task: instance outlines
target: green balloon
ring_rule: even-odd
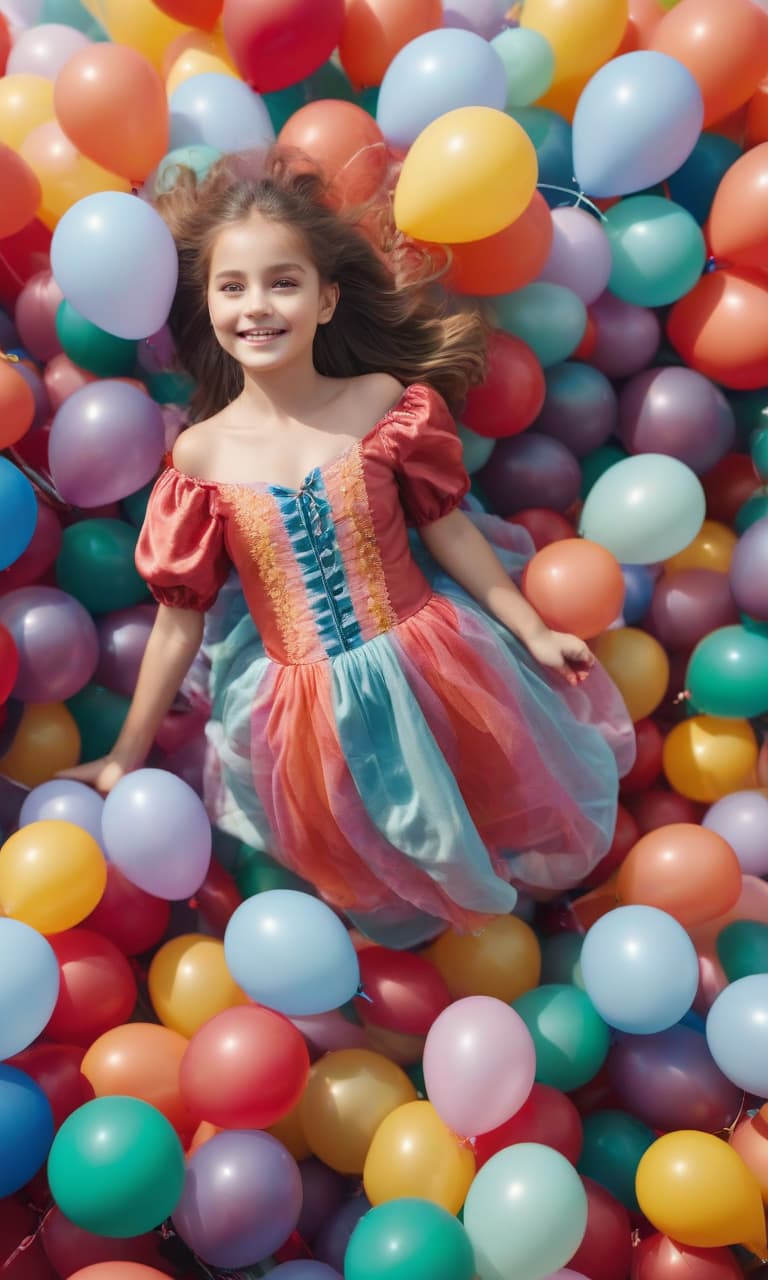
[[[267,108],[275,133],[278,134],[290,117],[307,103],[308,97],[301,82],[279,90],[266,93],[262,95],[264,103]]]
[[[564,931],[541,940],[541,953],[542,963],[540,980],[542,984],[559,984],[572,985],[584,991],[584,984],[581,970],[580,959],[584,936],[574,931]]]
[[[127,698],[97,684],[88,684],[65,703],[77,723],[81,739],[81,759],[86,760],[95,760],[108,753],[112,748],[121,730],[131,704]]]
[[[153,480],[139,490],[125,497],[121,503],[121,508],[130,524],[139,530],[143,524],[150,495],[154,486],[155,481]]]
[[[525,1022],[533,1038],[536,1054],[536,1081],[567,1092],[578,1088],[592,1080],[606,1060],[610,1044],[610,1030],[597,1012],[585,992],[570,984],[555,983],[540,986],[526,992],[512,1003],[512,1007]]]
[[[58,586],[79,600],[90,613],[96,615],[132,606],[148,599],[151,594],[135,567],[134,554],[138,535],[136,530],[124,521],[106,518],[95,518],[79,521],[64,530],[61,549],[56,562],[56,578]]]
[[[716,944],[719,961],[730,983],[747,976],[768,973],[768,925],[757,921],[741,920],[732,923],[724,928],[718,935]]]
[[[754,523],[768,515],[768,488],[759,488],[743,503],[736,514],[734,521],[734,530],[740,536]]]
[[[273,889],[292,889],[303,892],[314,892],[311,886],[304,880],[282,866],[264,852],[243,844],[240,848],[232,874],[243,898]]]
[[[85,318],[65,299],[59,304],[55,319],[56,332],[64,352],[74,364],[90,372],[106,378],[125,376],[132,373],[136,359],[136,342],[117,337],[104,331]]]
[[[750,443],[750,453],[753,464],[760,478],[764,483],[768,478],[768,424],[754,431]]]
[[[695,648],[688,664],[686,676],[686,685],[693,701],[700,711],[713,716],[744,718],[762,715],[768,711],[768,638],[742,626],[735,625],[719,628],[705,636]]]
[[[611,292],[625,301],[648,308],[670,304],[689,292],[701,276],[706,259],[706,248],[703,234],[697,222],[687,210],[671,201],[654,195],[641,195],[622,199],[607,212],[604,226],[610,244],[613,264],[609,284]]]
[[[195,381],[186,374],[169,371],[162,371],[148,375],[146,379],[146,384],[152,398],[160,404],[171,404],[186,406],[189,402],[196,386]]]
[[[403,1068],[413,1084],[420,1098],[427,1099],[427,1090],[423,1067],[423,1061],[405,1066]]]
[[[518,27],[504,30],[490,42],[504,64],[507,80],[507,91],[506,108],[511,109],[529,106],[546,93],[552,83],[555,67],[554,53],[550,42],[536,30]]]
[[[631,1211],[640,1212],[635,1192],[635,1181],[637,1168],[643,1155],[656,1139],[653,1130],[628,1113],[618,1110],[595,1111],[583,1119],[584,1138],[582,1152],[577,1165],[578,1172],[603,1186]]]
[[[609,442],[602,445],[581,459],[581,498],[585,498],[599,478],[611,467],[629,456],[626,450],[617,444]]]
[[[345,73],[331,61],[327,61],[300,84],[305,96],[305,101],[310,101],[331,98],[352,102],[356,102],[357,96],[353,87]]]
[[[768,389],[762,388],[757,390],[743,391],[728,390],[726,396],[734,415],[737,434],[734,449],[748,451],[754,433],[761,428],[768,427]]]
[[[351,1236],[344,1260],[344,1280],[473,1280],[475,1273],[474,1252],[465,1228],[453,1215],[437,1204],[416,1198],[404,1198],[386,1202],[373,1208],[360,1219]]]
[[[76,1225],[95,1234],[115,1238],[138,1236],[156,1227],[172,1213],[179,1200],[186,1174],[183,1147],[170,1122],[154,1107],[140,1099],[126,1096],[106,1096],[84,1103],[65,1120],[54,1137],[48,1160],[48,1178],[53,1198],[63,1214]]]
[[[498,327],[523,341],[531,348],[541,364],[545,368],[562,363],[572,354],[583,338],[587,320],[586,307],[580,298],[571,290],[562,286],[545,282],[535,282],[513,292],[494,299],[493,306]]]

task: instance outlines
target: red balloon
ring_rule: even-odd
[[[222,25],[227,45],[243,79],[261,93],[276,91],[297,83],[310,75],[328,59],[339,44],[345,17],[344,0],[323,0],[322,5],[313,0],[261,0],[255,5],[252,0],[223,0]]]
[[[37,521],[32,538],[25,551],[12,565],[0,572],[0,595],[37,582],[52,568],[60,550],[62,538],[61,524],[53,509],[38,498],[38,510]],[[2,671],[2,661],[0,661],[0,671]]]
[[[19,663],[18,651],[13,638],[7,628],[0,624],[0,704],[4,703],[10,694],[17,678]]]
[[[736,389],[755,389],[765,387],[768,379],[768,277],[745,271],[722,269],[703,275],[693,289],[674,304],[668,318],[667,333],[672,346],[689,366],[727,388]]]
[[[588,309],[587,313],[585,329],[579,344],[574,350],[569,358],[575,361],[589,361],[594,353],[597,345],[598,335],[598,324]]]
[[[475,1141],[475,1156],[478,1169],[499,1151],[514,1144],[530,1142],[552,1147],[575,1165],[581,1153],[583,1138],[583,1126],[577,1109],[569,1097],[551,1086],[535,1083],[525,1104],[512,1118],[494,1130],[477,1137]]]
[[[730,1248],[716,1248],[702,1249],[680,1244],[661,1234],[656,1233],[641,1242],[633,1252],[631,1280],[715,1280],[741,1280],[743,1273]]]
[[[88,1080],[81,1072],[81,1065],[85,1050],[81,1046],[41,1042],[37,1042],[10,1059],[9,1063],[33,1078],[47,1096],[52,1108],[56,1130],[70,1114],[94,1096],[94,1092]]]
[[[498,330],[492,334],[488,350],[488,372],[484,382],[470,391],[461,418],[463,424],[484,437],[497,439],[520,433],[534,421],[543,407],[546,391],[544,374],[540,363],[531,348],[520,339]]]
[[[480,296],[498,295],[516,290],[526,285],[536,278],[549,256],[553,237],[553,227],[550,209],[540,192],[534,192],[531,202],[516,221],[493,236],[477,241],[449,246],[451,254],[451,264],[443,280],[447,287],[461,294]]]
[[[93,1234],[76,1225],[65,1217],[56,1205],[45,1214],[40,1235],[42,1247],[47,1258],[60,1277],[69,1277],[82,1268],[105,1262],[131,1261],[174,1274],[176,1270],[161,1252],[160,1237],[152,1233],[126,1238],[108,1238]]]
[[[729,453],[719,460],[717,464],[700,478],[706,497],[708,519],[730,525],[741,507],[761,484],[749,454]]]
[[[7,60],[12,44],[11,36],[7,20],[3,14],[0,14],[0,75],[5,74],[6,64]]]
[[[223,1128],[266,1128],[287,1114],[301,1097],[309,1072],[309,1053],[302,1035],[286,1017],[274,1011],[253,1004],[233,1007],[213,1016],[194,1034],[182,1059],[179,1078],[182,1098],[195,1117]]]
[[[38,1227],[38,1215],[14,1195],[0,1199],[0,1272],[5,1280],[55,1280],[55,1273],[34,1235]]]
[[[149,894],[126,879],[113,863],[107,864],[107,884],[104,894],[94,910],[83,923],[86,928],[91,929],[108,938],[125,956],[138,955],[156,945],[166,932],[170,916],[170,902]]]
[[[388,1030],[412,1036],[426,1036],[435,1018],[451,1003],[452,997],[445,981],[434,965],[422,957],[407,951],[397,951],[377,946],[364,948],[359,955],[361,985],[366,997],[355,1000],[355,1008],[363,1022]]]
[[[625,801],[636,821],[641,835],[664,826],[679,822],[695,823],[699,821],[706,807],[698,804],[674,792],[660,787],[651,789],[637,795],[625,797]]]
[[[236,909],[243,901],[242,895],[234,879],[214,856],[211,861],[205,880],[194,896],[197,907],[213,930],[223,936],[227,923]]]
[[[13,304],[29,279],[48,266],[52,231],[36,218],[15,234],[0,240],[0,304],[7,305]]]
[[[616,824],[612,844],[606,854],[582,883],[583,888],[594,888],[605,882],[620,866],[640,836],[640,832],[636,821],[630,812],[620,803],[617,807]]]
[[[632,1252],[632,1235],[629,1215],[624,1206],[599,1184],[584,1176],[582,1180],[586,1191],[588,1202],[587,1225],[585,1235],[577,1252],[567,1264],[570,1269],[581,1273],[590,1280],[626,1280],[629,1269]]]
[[[224,0],[153,0],[155,6],[180,23],[200,29],[210,31],[214,28],[221,14]]]
[[[94,930],[78,927],[47,937],[60,965],[61,982],[58,1000],[44,1032],[47,1039],[88,1047],[100,1035],[113,1027],[121,1025],[129,1019],[136,1003],[137,985],[133,972],[126,958],[114,943]]]
[[[572,523],[558,511],[545,508],[528,508],[514,513],[506,518],[508,522],[523,526],[530,534],[537,551],[554,542],[575,537],[575,529]]]
[[[636,758],[633,767],[619,782],[622,793],[627,794],[647,790],[661,775],[664,737],[656,724],[651,718],[643,718],[635,723],[636,747]]]

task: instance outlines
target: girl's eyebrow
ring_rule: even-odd
[[[297,271],[306,274],[305,268],[301,264],[293,262],[284,262],[280,263],[271,264],[264,269],[265,274],[288,270]],[[215,281],[223,277],[241,277],[245,276],[246,272],[239,268],[219,270],[214,277]]]

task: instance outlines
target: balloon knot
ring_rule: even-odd
[[[704,275],[710,274],[714,271],[717,270],[719,265],[716,259],[712,256],[707,258],[703,271]]]
[[[8,362],[13,363],[20,363],[20,358],[17,354],[9,353],[11,352],[0,351],[0,358]]]
[[[673,700],[673,705],[679,705],[691,699],[691,692],[688,690],[683,690],[676,695]]]
[[[374,1002],[373,998],[366,992],[361,984],[356,990],[355,997],[363,1000],[369,1003],[373,1004]]]

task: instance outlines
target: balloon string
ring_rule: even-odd
[[[20,363],[20,356],[9,352],[1,351],[0,349],[0,358],[11,363]]]
[[[572,197],[576,196],[575,201],[571,207],[578,208],[583,205],[590,209],[600,221],[604,222],[607,220],[605,215],[594,202],[589,199],[583,191],[551,184],[543,183],[537,183],[537,189],[555,191]]]
[[[355,997],[363,1000],[369,1003],[373,1004],[374,1002],[373,998],[366,992],[361,984],[355,993]]]
[[[15,283],[21,287],[23,287],[25,281],[16,271],[7,259],[4,254],[0,253],[0,261],[12,277]]]

